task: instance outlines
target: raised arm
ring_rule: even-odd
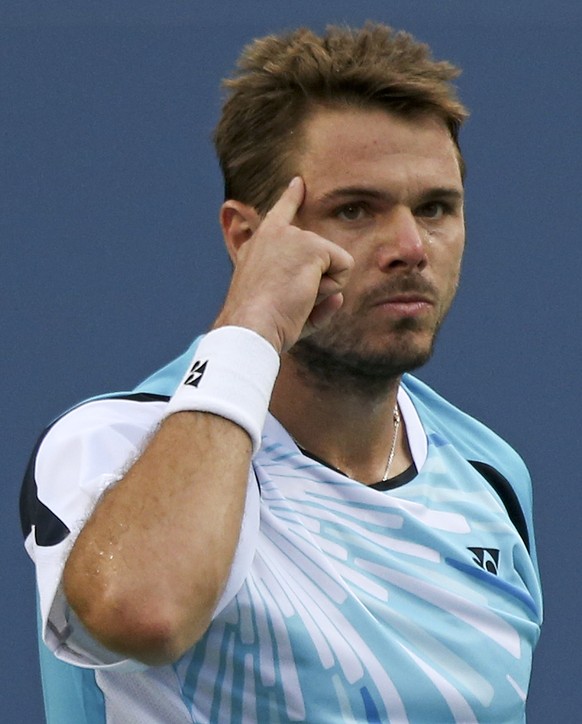
[[[90,633],[109,649],[152,665],[172,662],[194,644],[206,631],[230,570],[238,542],[252,454],[251,427],[234,414],[229,420],[227,393],[215,379],[213,388],[217,404],[211,398],[203,411],[177,397],[186,394],[180,389],[167,408],[171,411],[125,476],[105,493],[81,531],[64,566],[63,583],[68,602]],[[255,353],[266,359],[287,350],[301,335],[326,322],[342,303],[341,291],[353,263],[349,254],[328,240],[292,225],[305,193],[302,180],[295,179],[258,227],[250,230],[244,243],[234,245],[235,271],[222,312],[208,337],[211,354],[222,354],[221,364],[239,372],[244,385],[245,369],[252,366],[236,338],[246,334]],[[276,366],[271,365],[272,379],[259,381],[267,403],[276,375]],[[212,335],[221,334],[221,352],[212,351]],[[263,420],[253,420],[260,427]]]

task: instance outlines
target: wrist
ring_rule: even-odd
[[[233,421],[245,430],[251,438],[254,454],[258,449],[272,391],[278,372],[280,359],[274,347],[256,331],[247,328],[229,325],[215,328],[204,337],[198,346],[187,371],[167,405],[166,416],[181,411],[200,411],[212,413]]]
[[[278,355],[282,353],[284,344],[278,331],[270,319],[263,319],[264,315],[257,314],[256,310],[244,308],[240,306],[233,312],[227,312],[224,309],[218,316],[213,325],[212,330],[216,330],[228,327],[244,329],[257,334],[270,344]]]

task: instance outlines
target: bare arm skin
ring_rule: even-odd
[[[62,577],[68,603],[95,638],[113,651],[155,666],[174,661],[204,634],[229,573],[239,535],[251,455],[251,442],[247,433],[233,422],[206,412],[179,412],[167,417],[128,473],[105,494],[74,543]],[[286,351],[299,337],[327,321],[342,303],[341,290],[349,275],[353,259],[335,244],[291,224],[304,197],[303,181],[295,179],[257,228],[250,230],[245,241],[230,246],[236,265],[231,287],[215,326],[236,325],[257,331],[280,352]],[[225,235],[237,236],[226,228]]]

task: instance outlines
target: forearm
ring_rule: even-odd
[[[105,494],[78,537],[65,567],[63,582],[68,601],[89,631],[104,645],[125,655],[153,664],[174,660],[204,633],[228,575],[237,543],[243,512],[251,453],[250,437],[241,427],[221,417],[203,412],[179,412],[167,418],[140,457],[121,481]]]
[[[166,407],[166,418],[134,465],[102,499],[86,523],[73,548],[63,575],[66,598],[87,629],[106,647],[150,664],[172,661],[198,640],[206,629],[229,573],[238,542],[253,447],[257,451],[272,389],[280,360],[273,347],[253,331],[236,327],[223,327],[208,334],[200,343],[189,368]]]

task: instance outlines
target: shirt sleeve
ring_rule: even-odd
[[[62,589],[62,573],[69,553],[79,533],[104,491],[119,480],[139,455],[162,418],[167,401],[164,397],[127,397],[95,400],[84,404],[65,415],[49,429],[32,459],[25,483],[30,530],[25,541],[26,549],[35,563],[43,639],[49,648],[59,659],[77,666],[132,671],[146,668],[141,663],[127,660],[104,647],[91,636],[69,607]],[[242,521],[239,542],[228,581],[216,608],[215,615],[226,606],[242,586],[252,559],[258,530],[259,492],[254,474],[250,470],[245,514]]]

